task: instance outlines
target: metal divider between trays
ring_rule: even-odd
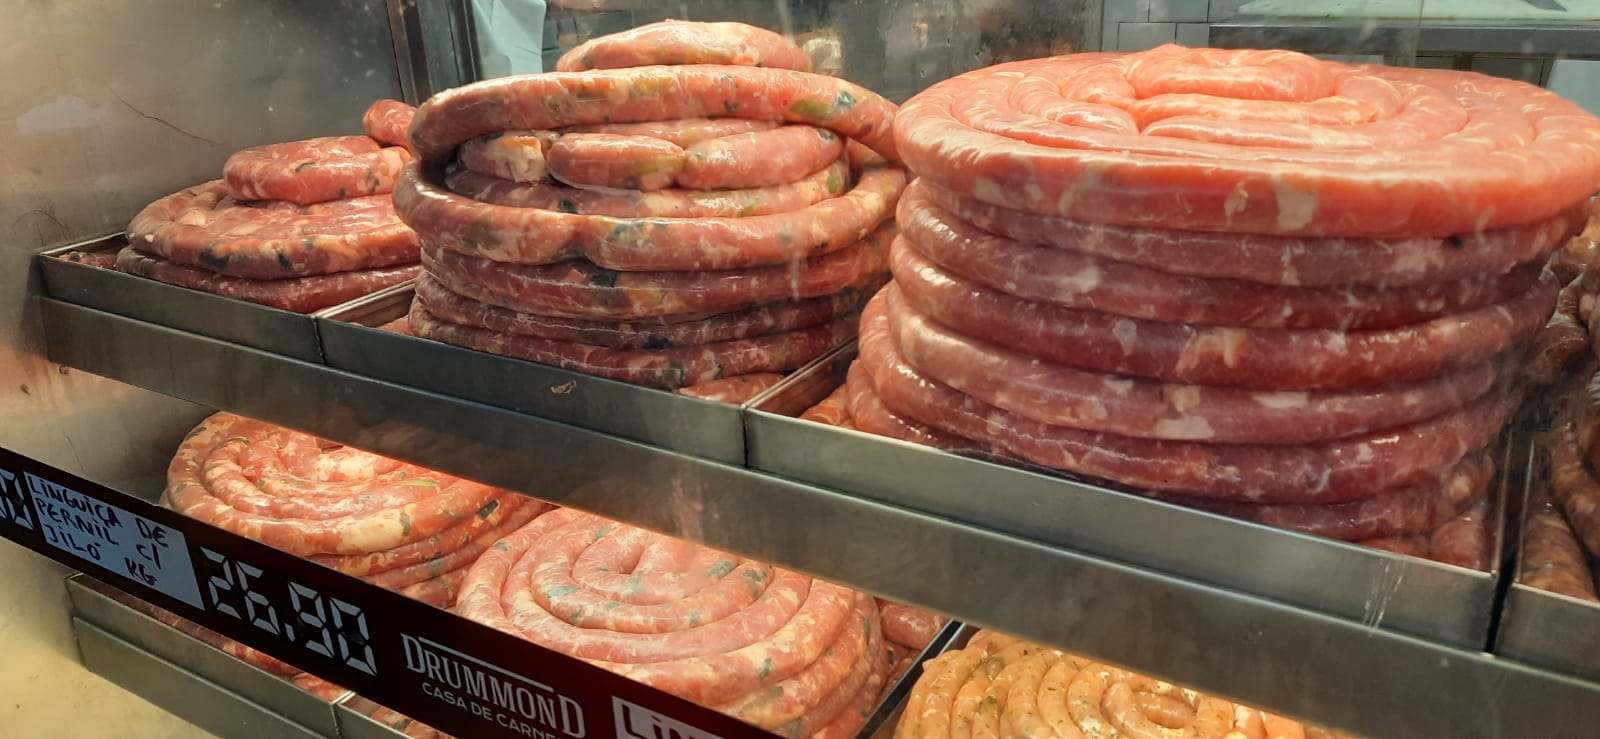
[[[752,403],[746,418],[750,468],[1019,536],[1234,589],[1365,624],[1405,632],[1468,649],[1485,650],[1491,631],[1501,570],[1504,505],[1495,505],[1489,527],[1496,540],[1489,555],[1489,571],[1478,571],[1243,521],[1117,491],[1107,487],[971,459],[919,445],[792,418],[839,386],[857,348],[847,345],[792,376]],[[1498,473],[1487,493],[1499,501],[1522,472],[1526,435],[1506,434]]]
[[[1529,473],[1515,494],[1520,504],[1518,514],[1512,518],[1516,558],[1512,577],[1506,587],[1493,652],[1504,657],[1591,680],[1600,680],[1600,604],[1533,587],[1523,583],[1524,544],[1522,540],[1536,487],[1543,483],[1537,475],[1541,450],[1531,446],[1527,454]],[[1581,393],[1596,364],[1593,360],[1581,362],[1581,371],[1574,367],[1549,390],[1555,398],[1569,397],[1574,392]],[[1584,552],[1592,568],[1600,559]]]

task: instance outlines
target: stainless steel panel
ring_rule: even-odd
[[[81,574],[67,579],[67,590],[75,618],[93,624],[142,651],[176,666],[200,679],[206,680],[322,736],[337,737],[338,731],[331,702],[322,700],[302,690],[292,683],[233,657],[115,598],[108,586]]]
[[[1134,669],[1274,711],[1372,736],[1580,736],[1600,723],[1600,686],[1411,636],[1074,551],[1078,544],[1050,545],[818,487],[791,482],[474,403],[404,387],[47,299],[44,303],[52,357],[83,369],[321,435],[339,441],[785,566]],[[1380,602],[1398,589],[1392,580],[1378,582],[1373,599]],[[1329,585],[1343,576],[1305,569],[1316,582]],[[1168,529],[1178,547],[1194,532]],[[1391,573],[1409,578],[1423,570],[1407,568]]]
[[[226,155],[243,146],[322,134],[358,131],[361,108],[374,97],[395,95],[398,77],[382,0],[209,0],[205,2],[106,2],[99,0],[4,2],[0,33],[0,63],[7,72],[0,103],[0,243],[0,445],[110,485],[164,475],[165,460],[181,438],[168,430],[192,425],[206,412],[194,405],[56,366],[43,358],[42,327],[26,296],[41,289],[32,262],[39,249],[122,228],[133,214],[153,198],[218,175]],[[7,656],[0,663],[0,684],[7,686],[7,700],[0,704],[0,724],[9,736],[68,736],[86,739],[125,736],[131,725],[152,736],[200,736],[202,732],[103,683],[78,665],[62,588],[63,570],[17,547],[0,544],[0,630],[6,634]]]
[[[1015,535],[1226,587],[1339,616],[1370,627],[1402,631],[1473,650],[1486,647],[1495,603],[1498,572],[1479,572],[1223,517],[1090,485],[957,456],[926,447],[784,417],[814,403],[839,384],[852,353],[842,353],[804,375],[793,375],[747,415],[747,441],[751,468]]]
[[[73,618],[71,622],[85,667],[131,693],[214,734],[231,739],[322,739],[325,735],[319,734],[282,717],[265,707],[140,649],[84,620]],[[118,732],[126,732],[134,727],[126,726],[114,727]]]
[[[58,259],[67,252],[115,252],[126,245],[126,238],[120,233],[45,251],[38,260],[46,295],[82,305],[310,361],[322,361],[316,326],[310,316],[176,286],[114,270]]]
[[[330,312],[317,319],[328,365],[363,375],[509,409],[727,463],[744,463],[744,431],[738,407],[587,375],[420,338],[376,330],[368,325],[398,318],[409,308],[412,296],[410,289],[394,289]]]
[[[1600,682],[1600,606],[1570,597],[1513,583],[1506,596],[1495,653],[1506,658]]]

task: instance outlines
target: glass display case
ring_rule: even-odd
[[[1506,3],[937,0],[346,0],[340,3],[232,1],[179,10],[62,2],[11,9],[14,132],[0,136],[0,311],[7,381],[0,394],[0,550],[18,653],[0,677],[50,684],[13,702],[18,735],[713,737],[980,733],[1130,736],[1585,736],[1600,718],[1600,493],[1592,405],[1595,246],[1600,235],[1600,95],[1587,66],[1600,58],[1600,7],[1569,0]]]

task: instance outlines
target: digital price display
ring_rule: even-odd
[[[0,449],[0,535],[83,571],[234,640],[405,713],[451,735],[533,739],[733,739],[771,735],[730,718],[557,653],[282,552]]]

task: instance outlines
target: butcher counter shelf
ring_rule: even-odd
[[[923,477],[929,471],[899,466],[931,464],[987,494],[1036,495],[1044,483],[1082,498],[1075,525],[1046,541],[1037,525],[1047,511],[1026,507],[1012,513],[1015,523],[1031,517],[1035,528],[1008,532],[996,521],[968,522],[966,510],[924,512],[870,498],[871,490],[841,492],[427,390],[419,389],[41,296],[48,350],[53,361],[205,405],[237,412],[803,571],[972,622],[1015,633],[1296,717],[1374,736],[1571,735],[1600,721],[1600,685],[1484,654],[1479,643],[1462,648],[1433,632],[1424,638],[1402,632],[1388,616],[1439,569],[1413,560],[1396,559],[1382,578],[1358,580],[1371,607],[1331,614],[1326,603],[1291,604],[1261,596],[1242,575],[1271,558],[1288,557],[1288,566],[1334,593],[1343,577],[1305,551],[1343,552],[1350,557],[1379,555],[1043,477],[1031,482],[1020,473],[932,452],[865,466]],[[752,463],[773,464],[771,427],[799,423],[751,413]],[[794,443],[895,445],[814,426],[795,431]],[[1187,557],[1251,562],[1254,567],[1202,577]],[[950,504],[936,496],[915,503],[929,508]],[[1459,700],[1463,696],[1495,696],[1495,700]]]

